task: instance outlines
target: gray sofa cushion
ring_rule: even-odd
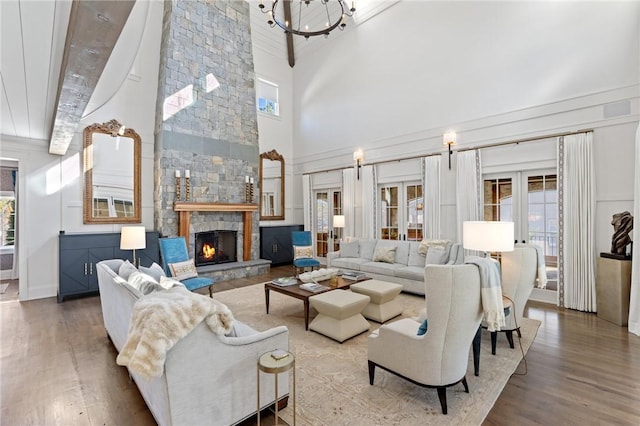
[[[362,264],[370,262],[370,260],[361,258],[344,258],[340,257],[332,260],[331,265],[332,268],[342,268],[356,270],[360,270]]]
[[[395,272],[395,276],[400,278],[404,278],[413,280],[418,281],[424,280],[424,267],[410,266],[402,268],[398,268]]]
[[[425,265],[425,257],[419,253],[419,249],[420,243],[413,241],[409,243],[409,249],[407,266],[424,267]]]
[[[397,247],[395,259],[395,263],[406,265],[408,264],[410,246],[408,241],[397,241]]]
[[[364,239],[359,241],[359,256],[370,261],[374,258],[373,257],[377,241],[372,239]]]
[[[352,241],[348,242],[340,242],[340,257],[355,258],[359,257],[359,245],[358,241]]]
[[[426,256],[425,263],[426,265],[435,264],[445,264],[448,258],[448,252],[444,248],[438,247],[429,247]]]
[[[392,276],[395,276],[395,273],[398,268],[405,268],[404,265],[393,264],[381,262],[368,262],[361,265],[360,271],[367,272]]]

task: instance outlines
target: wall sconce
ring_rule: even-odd
[[[359,173],[362,163],[364,159],[364,155],[363,150],[359,149],[353,153],[353,157],[354,161],[356,161],[357,177],[358,181],[360,176]]]
[[[451,170],[452,145],[456,145],[457,137],[456,133],[452,131],[451,131],[444,133],[443,140],[443,145],[448,146],[449,160],[449,170]]]
[[[138,267],[140,262],[136,260],[135,249],[146,249],[146,233],[144,226],[123,226],[121,230],[120,250],[133,250],[133,265]]]

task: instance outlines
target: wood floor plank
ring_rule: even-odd
[[[5,425],[155,425],[154,420],[126,369],[115,364],[116,352],[104,331],[99,297],[72,299],[59,304],[55,298],[19,303],[15,297],[4,295],[0,300],[0,424]],[[600,319],[595,315],[530,302],[524,314],[543,322],[526,357],[527,375],[512,375],[483,425],[640,425],[640,337],[629,334],[627,329]],[[291,275],[291,266],[271,268],[270,274],[215,284],[214,291],[218,292],[266,281],[276,277]],[[503,336],[499,337],[497,351],[511,350]],[[255,419],[248,419],[242,426],[255,425]],[[523,373],[525,366],[523,361],[516,372]],[[273,416],[267,415],[266,422],[273,424]]]

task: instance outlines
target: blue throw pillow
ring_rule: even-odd
[[[417,332],[417,335],[421,336],[427,333],[428,325],[428,321],[426,318],[420,325]]]

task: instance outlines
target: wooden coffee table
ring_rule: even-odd
[[[266,313],[269,314],[270,291],[272,291],[286,295],[303,301],[304,306],[305,330],[308,330],[309,318],[309,297],[336,289],[347,289],[354,283],[370,279],[368,276],[357,281],[348,280],[338,277],[338,282],[336,286],[331,286],[330,280],[319,281],[318,283],[326,286],[328,289],[315,292],[311,292],[300,288],[301,280],[298,285],[284,286],[279,286],[270,282],[265,283],[265,295]]]

